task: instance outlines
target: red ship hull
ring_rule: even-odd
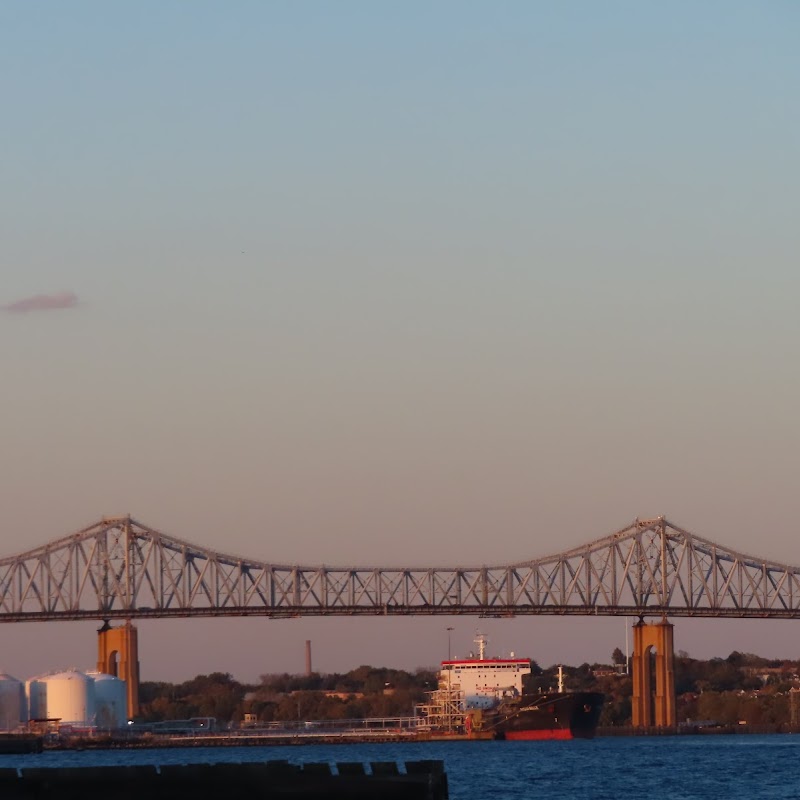
[[[505,740],[510,741],[541,740],[569,740],[574,738],[571,730],[567,729],[552,729],[550,730],[536,730],[510,731],[505,733]]]

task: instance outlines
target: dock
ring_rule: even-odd
[[[119,800],[172,800],[176,797],[190,797],[194,800],[215,800],[228,796],[245,796],[258,800],[390,800],[449,800],[448,785],[443,763],[437,760],[407,761],[402,766],[394,762],[354,762],[294,764],[281,760],[235,764],[213,764],[48,768],[0,768],[0,796],[5,800],[105,800],[109,797]]]
[[[24,733],[0,733],[0,755],[14,755],[36,753],[41,753],[43,750],[43,737],[39,735]]]

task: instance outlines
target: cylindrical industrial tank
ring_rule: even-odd
[[[95,707],[96,711],[95,724],[100,728],[114,728],[123,727],[127,721],[127,701],[126,682],[118,677],[103,673],[89,671],[88,675],[94,680],[95,694]]]
[[[95,688],[93,679],[80,671],[72,669],[45,676],[39,679],[45,686],[46,719],[60,719],[61,724],[73,724],[83,726],[94,724],[95,714]]]
[[[0,671],[0,731],[9,731],[14,730],[27,720],[27,704],[25,700],[24,684],[20,681],[4,672]]]
[[[43,676],[27,679],[25,687],[25,691],[27,699],[28,714],[30,720],[44,719],[47,715],[46,702],[46,687]]]

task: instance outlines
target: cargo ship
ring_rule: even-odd
[[[437,690],[430,694],[428,702],[417,707],[417,713],[422,719],[419,729],[440,737],[492,738],[509,740],[588,739],[594,736],[604,701],[603,693],[580,691],[572,692],[565,689],[563,669],[559,667],[557,689],[545,690],[534,685],[538,678],[531,674],[531,659],[515,657],[513,652],[509,658],[486,658],[486,637],[479,634],[475,641],[478,646],[478,656],[465,659],[451,659],[441,662]]]
[[[598,692],[564,692],[562,670],[559,666],[559,684],[556,693],[529,689],[530,679],[524,682],[521,697],[502,702],[486,716],[485,721],[497,731],[497,738],[509,740],[543,740],[580,738],[589,739],[594,737],[605,696]]]

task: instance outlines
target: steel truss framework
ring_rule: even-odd
[[[280,565],[225,555],[158,532],[128,517],[106,518],[74,534],[26,552],[0,560],[0,622],[71,619],[122,619],[201,616],[401,615],[416,614],[510,616],[526,614],[800,618],[800,568],[740,554],[681,529],[662,517],[637,521],[618,532],[560,554],[505,566],[407,568],[302,566]]]

